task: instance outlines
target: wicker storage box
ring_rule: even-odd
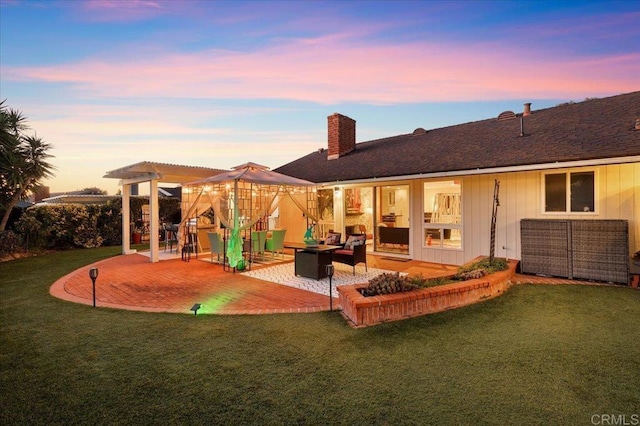
[[[628,222],[624,220],[566,220],[522,219],[521,224],[521,272],[526,273],[595,280],[629,284]]]
[[[521,224],[521,271],[524,273],[548,275],[553,276],[570,277],[571,271],[570,256],[567,255],[569,247],[569,238],[567,221],[555,220],[522,219]]]
[[[629,264],[628,223],[623,220],[570,220],[572,238],[571,245],[573,272],[574,277],[629,284]]]

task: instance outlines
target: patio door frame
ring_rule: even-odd
[[[373,192],[373,226],[374,224],[373,234],[374,238],[373,251],[377,253],[406,258],[411,256],[412,238],[413,240],[411,215],[412,207],[411,184],[408,182],[389,182],[372,186]],[[408,243],[406,248],[391,249],[384,247],[379,243],[380,239],[379,234],[380,225],[396,227],[396,222],[384,222],[383,217],[392,217],[391,212],[397,221],[399,217],[401,221],[406,221],[406,225],[398,228],[407,229],[408,235]],[[397,198],[396,192],[388,192],[383,197],[383,190],[387,187],[403,187],[406,192],[406,210],[401,210],[399,215],[396,211],[395,206]],[[384,215],[385,211],[383,204],[390,210]]]

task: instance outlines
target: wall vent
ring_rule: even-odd
[[[512,111],[504,111],[498,115],[497,120],[502,121],[500,120],[505,120],[509,119],[516,118],[516,114]]]

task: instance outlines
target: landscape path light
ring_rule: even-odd
[[[331,264],[327,264],[325,268],[326,268],[326,272],[329,278],[329,287],[330,307],[330,311],[333,311],[332,300],[332,278],[334,274],[334,266]]]
[[[195,303],[189,310],[194,312],[194,315],[197,315],[197,311],[201,308],[201,304],[199,303]]]
[[[93,307],[96,307],[96,285],[95,287],[97,276],[98,278],[98,268],[93,267],[89,271],[89,275],[92,281],[93,295]]]

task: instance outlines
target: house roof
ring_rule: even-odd
[[[76,204],[102,204],[114,199],[118,199],[122,196],[118,195],[108,195],[86,194],[63,194],[45,198],[38,204],[67,204],[71,203]]]
[[[430,130],[417,129],[412,133],[358,143],[355,150],[334,160],[327,160],[328,150],[315,152],[275,169],[277,172],[319,183],[390,177],[437,174],[447,172],[477,171],[530,166],[535,165],[640,156],[640,130],[634,130],[636,119],[640,118],[640,91],[611,97],[561,105],[550,108],[532,111],[531,115],[523,117],[524,136],[521,136],[521,113],[510,119],[497,120],[497,116],[485,120]]]
[[[183,183],[192,181],[215,175],[224,172],[224,170],[203,167],[189,166],[144,161],[107,172],[103,178],[110,178],[134,180],[142,181],[154,179],[169,183]]]

